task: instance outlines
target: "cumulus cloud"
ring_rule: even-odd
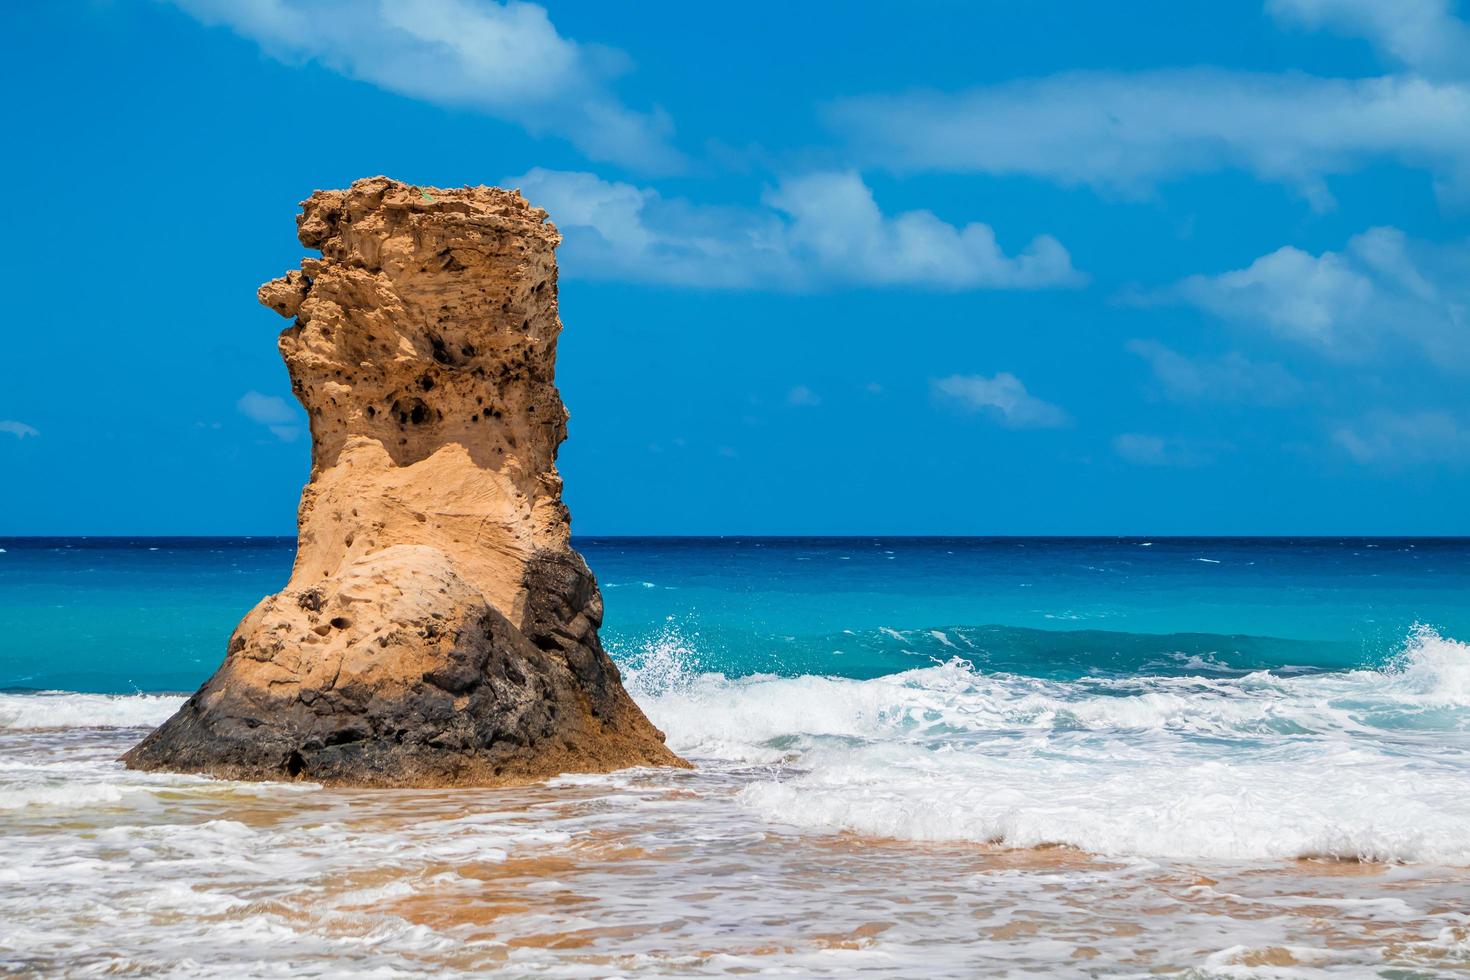
[[[39,436],[39,431],[31,425],[15,420],[0,420],[0,433],[12,435],[19,439],[31,438]]]
[[[267,55],[288,63],[314,61],[335,72],[407,97],[451,108],[475,110],[519,125],[535,135],[553,135],[567,139],[588,157],[654,171],[678,169],[682,159],[669,143],[673,126],[662,111],[639,112],[626,106],[612,92],[611,81],[628,67],[628,58],[616,51],[563,38],[541,5],[513,0],[419,0],[413,4],[377,0],[171,0],[176,5],[206,25],[221,25],[257,43]]]
[[[941,399],[965,411],[984,413],[1008,428],[1053,428],[1067,425],[1071,419],[1063,409],[1030,394],[1019,378],[1007,372],[1001,372],[991,377],[980,375],[955,375],[932,381],[933,390]]]
[[[1261,257],[1246,267],[1218,274],[1191,276],[1158,296],[1188,302],[1221,318],[1262,327],[1282,337],[1341,357],[1366,357],[1389,340],[1408,342],[1438,364],[1459,367],[1470,365],[1470,248],[1461,243],[1441,244],[1414,241],[1395,228],[1374,228],[1351,239],[1341,252],[1325,251],[1316,255],[1289,245]]]
[[[819,172],[786,179],[767,193],[760,209],[695,205],[626,183],[605,181],[592,174],[538,169],[504,180],[547,209],[562,230],[578,229],[564,247],[564,267],[569,275],[706,288],[807,290],[838,286],[920,286],[951,290],[1075,286],[1083,282],[1064,247],[1049,235],[1039,235],[1016,256],[1005,255],[989,225],[976,222],[957,227],[924,210],[885,215],[861,177],[852,171]]]
[[[1454,15],[1449,0],[1268,0],[1267,9],[1281,22],[1312,28],[1326,28],[1366,38],[1385,54],[1402,65],[1432,77],[1464,78],[1470,75],[1470,25]]]
[[[1470,462],[1470,430],[1452,415],[1442,411],[1399,412],[1377,411],[1354,423],[1341,425],[1333,433],[1333,441],[1357,462],[1366,465],[1390,465]]]
[[[248,418],[267,427],[277,438],[288,442],[296,440],[301,434],[301,416],[299,411],[280,397],[267,395],[251,390],[237,401],[237,409]]]
[[[1189,358],[1154,340],[1131,340],[1126,349],[1147,361],[1164,395],[1173,400],[1184,402],[1242,402],[1264,405],[1282,404],[1297,396],[1302,387],[1295,377],[1279,363],[1254,361],[1235,351],[1218,358]]]
[[[1203,465],[1212,461],[1210,456],[1187,441],[1142,433],[1122,433],[1112,440],[1113,449],[1119,457],[1136,465],[1186,467]]]
[[[1289,245],[1257,259],[1248,267],[1211,276],[1196,274],[1178,285],[1179,296],[1222,317],[1257,321],[1283,335],[1298,340],[1330,346],[1339,339],[1344,321],[1365,305],[1373,293],[1373,284],[1341,255],[1329,251],[1315,256]]]
[[[957,289],[984,287],[1028,288],[1079,283],[1068,253],[1051,235],[1039,235],[1015,258],[1004,255],[989,224],[972,223],[959,227],[946,223],[927,210],[908,211],[889,217],[882,214],[872,194],[857,173],[849,171],[811,174],[787,180],[767,196],[767,203],[789,216],[788,233],[793,254],[809,256],[823,275],[877,284],[928,283]]]
[[[825,107],[826,120],[866,161],[894,169],[1030,175],[1137,197],[1168,179],[1235,169],[1295,187],[1319,210],[1333,205],[1324,179],[1388,159],[1430,169],[1447,196],[1470,197],[1470,87],[1415,76],[1345,79],[1193,68],[1136,72],[1077,71],[952,93],[936,92],[867,95],[839,100]]]

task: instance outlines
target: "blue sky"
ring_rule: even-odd
[[[612,4],[291,0],[61,1],[0,11],[6,79],[7,295],[0,415],[0,533],[290,533],[309,450],[274,343],[279,318],[254,302],[254,288],[300,261],[292,217],[308,192],[380,173],[421,184],[512,183],[549,211],[564,233],[560,385],[573,417],[561,460],[577,533],[1470,533],[1470,26],[1450,0],[1268,0],[1252,3],[909,3]]]

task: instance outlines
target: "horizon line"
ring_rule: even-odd
[[[804,534],[780,533],[628,533],[606,534],[571,534],[572,540],[766,540],[781,541],[804,540],[1078,540],[1121,540],[1156,541],[1209,539],[1214,540],[1470,540],[1470,533],[1429,534],[1421,533],[1183,533],[1148,534],[1144,533],[828,533]],[[73,540],[121,541],[126,540],[166,541],[253,540],[286,541],[298,539],[298,534],[6,534],[0,533],[0,541]]]

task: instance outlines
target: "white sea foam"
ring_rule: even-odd
[[[1470,872],[1432,862],[1466,863],[1470,649],[1422,629],[1385,670],[1287,676],[1101,678],[1068,683],[973,671],[960,660],[873,680],[768,676],[733,679],[702,670],[698,633],[673,626],[625,665],[629,687],[699,770],[630,770],[514,790],[348,791],[303,784],[250,784],[124,770],[115,760],[141,733],[114,725],[153,702],[161,720],[179,700],[60,695],[5,696],[73,710],[76,728],[0,725],[1,965],[49,975],[131,974],[223,977],[485,975],[551,976],[760,974],[909,977],[1148,975],[1150,971],[1203,976],[1356,976],[1390,967],[1444,973],[1470,966],[1463,898]],[[998,840],[1015,847],[1058,841],[1112,856],[909,845],[902,840]],[[1398,858],[1416,863],[1337,873],[1333,864],[1280,862],[1301,854]],[[900,841],[855,841],[833,832],[844,828]]]
[[[1261,671],[1236,677],[1163,676],[1059,681],[977,671],[962,659],[872,680],[760,675],[736,679],[701,671],[695,640],[673,627],[626,666],[628,686],[678,751],[714,769],[769,768],[740,789],[741,803],[773,823],[911,839],[984,841],[1019,847],[1061,843],[1112,856],[1247,860],[1321,856],[1470,866],[1470,646],[1420,626],[1383,669],[1284,676]],[[123,728],[157,725],[180,706],[180,696],[113,696],[51,693],[0,696],[0,730]],[[136,785],[29,777],[11,782],[0,809],[116,806]]]
[[[173,695],[114,695],[44,692],[36,694],[0,694],[0,729],[89,728],[156,727],[173,714],[183,703],[185,697]]]
[[[909,839],[999,842],[1016,848],[1061,843],[1104,855],[1243,860],[1318,857],[1470,864],[1470,647],[1420,627],[1385,669],[1278,677],[1265,671],[1234,678],[1168,677],[1058,681],[977,672],[961,660],[873,680],[679,675],[666,660],[654,687],[642,673],[632,677],[635,693],[678,752],[711,763],[776,767],[741,791],[742,802],[773,822]]]
[[[5,786],[0,789],[0,811],[18,810],[31,807],[51,809],[71,809],[104,807],[119,803],[124,799],[124,788],[114,783],[99,783],[50,781],[27,785],[19,785],[8,779]]]

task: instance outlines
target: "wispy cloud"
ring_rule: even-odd
[[[1115,453],[1124,460],[1138,465],[1168,467],[1193,467],[1207,464],[1212,461],[1212,456],[1187,440],[1142,433],[1123,433],[1113,438],[1112,445]]]
[[[1439,463],[1460,464],[1470,462],[1470,429],[1448,412],[1438,411],[1396,412],[1378,410],[1356,422],[1339,426],[1333,433],[1333,441],[1357,462],[1366,465],[1397,465]]]
[[[1278,0],[1268,0],[1267,8],[1280,22],[1312,28],[1326,28],[1366,38],[1385,54],[1402,65],[1430,77],[1464,78],[1470,75],[1470,25],[1454,15],[1448,0]]]
[[[1068,425],[1071,419],[1062,408],[1029,394],[1023,383],[1013,374],[1001,372],[991,377],[980,375],[955,375],[933,381],[932,388],[941,399],[965,411],[983,413],[1008,428],[1053,428]]]
[[[1302,390],[1302,384],[1280,363],[1254,361],[1237,352],[1231,352],[1219,358],[1189,358],[1156,341],[1136,339],[1128,342],[1126,349],[1147,361],[1163,394],[1173,400],[1183,402],[1241,402],[1264,405],[1280,404],[1295,398]]]
[[[616,51],[562,37],[541,5],[513,0],[420,0],[412,4],[379,0],[171,0],[205,25],[222,25],[255,42],[270,56],[288,63],[314,61],[338,73],[408,97],[451,108],[472,109],[519,125],[534,135],[553,135],[567,139],[588,157],[652,171],[677,170],[683,161],[671,144],[672,124],[661,110],[642,112],[626,107],[612,91],[612,80],[630,66],[627,57]]]
[[[564,248],[564,267],[569,275],[706,288],[807,290],[843,286],[919,286],[948,290],[1065,287],[1083,283],[1064,246],[1048,235],[1037,236],[1018,255],[1006,256],[986,223],[953,225],[924,210],[885,215],[861,177],[852,171],[819,172],[788,178],[767,193],[761,208],[710,207],[662,197],[655,191],[625,183],[604,181],[593,174],[537,169],[504,182],[521,188],[532,202],[547,209],[560,229],[579,229]]]
[[[1399,161],[1432,170],[1446,196],[1470,198],[1470,88],[1409,75],[1354,79],[1249,73],[1209,68],[1133,72],[1077,71],[963,91],[868,95],[839,100],[824,109],[828,122],[866,162],[901,171],[926,170],[1036,176],[1064,184],[1090,186],[1126,196],[1143,196],[1164,180],[1237,169],[1296,188],[1320,211],[1334,204],[1324,179],[1382,161]]]
[[[18,439],[33,438],[39,436],[39,431],[31,425],[15,420],[0,420],[0,433],[12,435]]]
[[[794,407],[812,407],[819,406],[822,402],[820,396],[810,388],[804,385],[799,385],[794,387],[788,392],[786,400],[787,404]]]
[[[280,397],[267,395],[251,390],[237,401],[237,409],[248,418],[267,427],[277,438],[287,442],[295,441],[301,434],[301,412]]]
[[[1343,358],[1368,358],[1389,339],[1409,342],[1438,364],[1463,367],[1470,363],[1470,246],[1412,241],[1396,228],[1374,228],[1351,239],[1341,252],[1326,251],[1316,255],[1288,245],[1259,258],[1246,267],[1214,275],[1193,275],[1155,297],[1185,301],[1224,319],[1262,327],[1282,337]]]

